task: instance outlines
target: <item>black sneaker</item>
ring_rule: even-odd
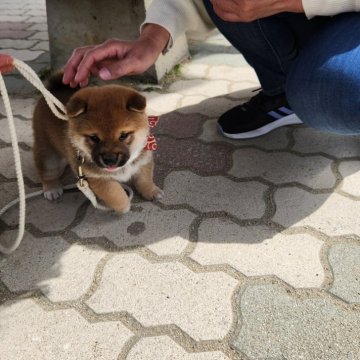
[[[290,107],[286,99],[285,94],[274,96],[267,96],[261,91],[247,102],[231,109],[222,115],[218,121],[218,128],[220,133],[229,138],[236,139],[245,139],[257,137],[265,134],[277,128],[288,125],[301,124],[302,122],[295,114]]]

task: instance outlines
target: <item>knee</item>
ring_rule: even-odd
[[[360,115],[358,105],[358,101],[360,94],[360,81],[354,81],[350,74],[346,73],[345,69],[335,68],[331,66],[317,66],[310,68],[300,58],[290,71],[287,81],[286,92],[288,101],[293,110],[304,123],[311,127],[334,133],[349,135],[360,134]]]
[[[360,74],[357,67],[360,62],[360,47],[343,36],[341,32],[334,33],[336,26],[334,26],[324,33],[303,50],[289,72],[287,80],[286,93],[290,105],[303,122],[309,126],[334,133],[351,135],[360,134],[360,114],[359,108],[360,88]]]

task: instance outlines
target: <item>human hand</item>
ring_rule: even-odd
[[[156,60],[166,45],[169,40],[170,34],[162,27],[155,24],[146,24],[138,40],[132,41],[124,41],[117,39],[110,39],[99,45],[76,48],[65,66],[63,80],[64,83],[74,87],[79,85],[82,87],[87,86],[90,75],[97,76],[104,80],[111,80],[119,78],[125,75],[140,74],[147,70]]]
[[[300,13],[305,11],[302,4],[302,0],[210,0],[213,6],[215,13],[223,20],[231,22],[249,22],[283,12],[293,12]]]

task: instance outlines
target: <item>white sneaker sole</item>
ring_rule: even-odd
[[[291,125],[302,124],[303,122],[298,118],[296,114],[290,114],[292,115],[285,116],[280,119],[274,121],[258,129],[247,132],[235,134],[231,134],[224,132],[220,126],[218,126],[219,132],[226,137],[233,139],[248,139],[258,137],[266,134],[280,127]]]

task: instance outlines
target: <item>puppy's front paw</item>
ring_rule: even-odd
[[[119,205],[114,208],[115,211],[119,214],[124,214],[130,211],[131,206],[131,202],[129,199],[126,203],[125,201],[120,207]]]
[[[53,189],[52,189],[45,191],[44,192],[44,197],[48,200],[52,201],[58,199],[63,193],[63,188],[61,187]]]
[[[154,186],[150,191],[146,193],[145,193],[140,194],[147,200],[161,200],[164,195],[164,191],[158,187],[156,186]]]

